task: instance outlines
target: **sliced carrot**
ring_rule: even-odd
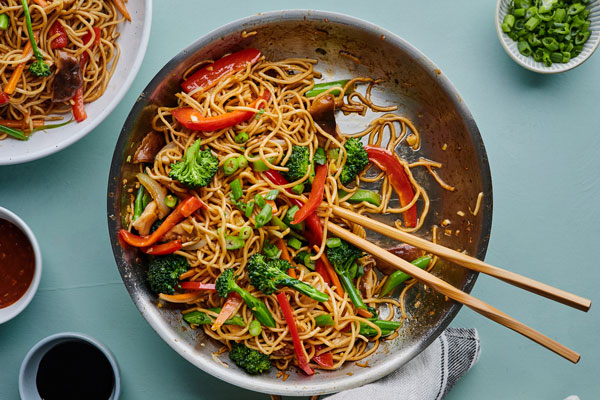
[[[373,314],[367,310],[358,308],[357,310],[357,314],[363,317],[368,318],[372,318],[373,316]]]
[[[237,293],[233,292],[228,295],[227,299],[220,312],[212,327],[213,330],[220,328],[231,316],[235,314],[241,305],[243,301],[241,297]]]
[[[25,63],[21,63],[14,69],[12,74],[4,90],[5,94],[12,95],[14,92],[25,67]],[[31,41],[29,39],[22,53],[23,57],[27,56],[32,49]]]
[[[190,301],[194,300],[206,294],[205,293],[196,291],[197,292],[191,292],[180,294],[169,295],[163,293],[159,294],[159,298],[174,303],[186,303]]]
[[[3,125],[10,128],[14,128],[18,129],[25,130],[30,126],[24,121],[26,120],[14,120],[0,119],[0,125]],[[34,128],[38,128],[44,126],[45,124],[44,120],[36,119],[37,120],[33,120],[33,126]]]
[[[123,0],[113,0],[113,2],[115,6],[128,21],[131,21],[131,17],[127,9]]]
[[[39,5],[39,6],[43,8],[47,7],[48,4],[47,3],[45,0],[34,0],[35,3]]]
[[[290,256],[286,245],[282,238],[278,238],[275,243],[276,247],[281,251],[281,258],[289,262],[293,267],[293,263]],[[296,279],[297,277],[296,271],[295,268],[290,268],[287,272],[292,278]]]
[[[343,296],[344,291],[338,276],[335,270],[331,264],[328,260],[324,252],[321,256],[321,259],[334,286],[336,292],[339,296]],[[316,252],[320,251],[319,250],[318,246],[314,246]]]

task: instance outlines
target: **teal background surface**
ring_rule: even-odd
[[[171,350],[142,318],[124,288],[113,259],[106,224],[106,188],[113,149],[125,118],[140,92],[162,66],[193,40],[230,21],[260,12],[289,8],[311,8],[339,12],[368,20],[406,39],[433,60],[455,85],[476,119],[488,152],[494,187],[494,219],[487,261],[595,300],[600,276],[597,257],[600,222],[600,78],[600,55],[596,54],[578,69],[556,76],[541,76],[519,67],[504,52],[497,39],[494,24],[495,0],[363,1],[236,1],[155,0],[153,26],[145,61],[131,89],[114,112],[88,136],[58,154],[24,165],[0,167],[0,205],[18,213],[37,235],[43,254],[43,275],[38,294],[23,314],[0,327],[0,399],[18,399],[18,369],[29,348],[45,336],[62,331],[79,331],[96,337],[113,351],[121,365],[122,399],[226,399],[230,398],[265,399],[269,396],[239,389],[201,372]],[[520,290],[482,275],[471,293],[583,354],[579,365],[574,365],[517,334],[487,320],[468,309],[463,308],[451,326],[478,328],[483,348],[479,364],[453,388],[447,399],[562,399],[576,393],[584,400],[600,398],[600,321],[598,304],[586,314]]]

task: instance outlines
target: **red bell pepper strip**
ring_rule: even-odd
[[[100,43],[101,35],[101,30],[97,27],[93,27],[93,31],[95,35],[94,42],[90,49],[96,46]],[[80,65],[82,69],[89,61],[89,55],[87,51],[86,51],[81,54],[80,59]],[[89,44],[92,39],[92,32],[88,31],[82,38],[84,45]]]
[[[215,284],[213,283],[191,282],[181,282],[180,285],[182,289],[196,291],[203,290],[216,291]]]
[[[323,278],[324,282],[330,286],[332,286],[332,282],[330,277],[325,266],[319,258],[315,263],[315,268],[316,272],[320,274]]]
[[[313,214],[321,203],[323,199],[324,188],[328,172],[326,163],[325,165],[317,165],[316,170],[315,177],[313,182],[311,192],[308,200],[295,214],[292,224],[298,224],[302,222],[311,214]]]
[[[140,249],[146,254],[157,255],[165,255],[174,253],[182,248],[182,244],[180,240],[176,240],[165,243],[156,245]]]
[[[222,308],[220,312],[212,326],[212,329],[215,330],[221,327],[231,316],[235,314],[243,302],[243,300],[238,293],[233,292],[228,295],[227,299]]]
[[[392,152],[386,149],[374,146],[365,146],[369,160],[375,164],[386,173],[390,183],[398,195],[402,207],[407,206],[413,200],[415,193],[405,170],[403,166]],[[417,224],[417,209],[416,204],[403,212],[404,223],[408,227],[415,227]]]
[[[51,49],[58,49],[66,47],[68,43],[68,38],[65,30],[61,23],[57,19],[50,28],[47,34],[51,37],[56,36],[51,43]]]
[[[315,353],[315,355],[312,360],[316,362],[319,365],[326,368],[330,368],[333,367],[333,357],[331,353],[330,352],[326,352],[318,355]],[[315,352],[321,351],[322,346],[319,345],[315,346]]]
[[[255,111],[238,110],[215,116],[208,117],[204,117],[202,113],[190,107],[181,107],[171,111],[172,115],[176,118],[178,122],[188,129],[207,132],[215,131],[231,127],[248,120],[255,115]],[[261,103],[266,104],[270,97],[270,93],[266,90],[264,94],[249,104],[247,107],[252,108],[256,108]]]
[[[128,244],[135,247],[147,247],[152,245],[157,242],[160,238],[170,230],[178,223],[182,220],[188,217],[199,208],[203,206],[203,203],[195,197],[192,196],[181,202],[176,208],[165,220],[151,235],[143,236],[139,236],[131,233],[126,230],[121,229],[119,233],[120,237]]]
[[[288,300],[284,292],[279,292],[276,296],[289,329],[293,341],[296,357],[300,368],[308,375],[312,375],[315,373],[308,363],[308,359],[298,333],[292,310]]]
[[[84,101],[83,88],[77,89],[73,98],[72,113],[74,118],[77,122],[81,122],[87,119],[87,114],[85,110]],[[86,50],[86,52],[82,53],[79,61],[81,70],[83,71],[83,69],[89,61],[89,55]],[[100,42],[101,33],[100,28],[94,26],[93,31],[95,36],[94,41],[91,47],[98,45]],[[89,44],[92,39],[92,33],[93,32],[89,31],[83,36],[82,40],[86,45]]]
[[[0,90],[0,105],[4,104],[9,102],[10,98],[4,91]]]
[[[215,86],[219,80],[234,73],[246,68],[248,64],[255,64],[261,56],[260,50],[249,48],[226,56],[206,66],[195,72],[187,79],[181,85],[185,92],[188,93],[198,88],[205,90]]]

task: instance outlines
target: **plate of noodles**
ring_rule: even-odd
[[[461,307],[328,232],[328,225],[335,222],[469,293],[478,275],[405,244],[392,241],[331,213],[336,205],[483,259],[491,230],[492,187],[485,149],[474,120],[452,84],[429,59],[401,38],[365,21],[330,12],[298,10],[266,13],[233,22],[202,37],[169,62],[146,87],[128,117],[115,148],[108,185],[108,216],[109,232],[117,265],[134,303],[155,331],[177,352],[200,369],[233,384],[264,393],[295,395],[324,394],[366,384],[395,370],[428,346],[451,321]]]
[[[0,165],[21,163],[45,157],[69,146],[90,132],[108,116],[121,100],[132,83],[143,60],[149,37],[151,21],[151,0],[128,2],[121,0],[85,0],[81,1],[63,0],[5,0],[0,14],[0,44]]]

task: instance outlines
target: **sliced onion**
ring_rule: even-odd
[[[149,176],[143,173],[139,173],[135,176],[139,179],[138,180],[148,191],[152,197],[156,201],[158,208],[158,214],[160,219],[164,218],[169,214],[171,210],[166,204],[165,199],[167,192],[165,188],[163,187],[156,181]]]
[[[202,239],[202,240],[192,244],[184,246],[183,247],[184,250],[196,250],[200,249],[206,245],[207,243],[206,239]]]

